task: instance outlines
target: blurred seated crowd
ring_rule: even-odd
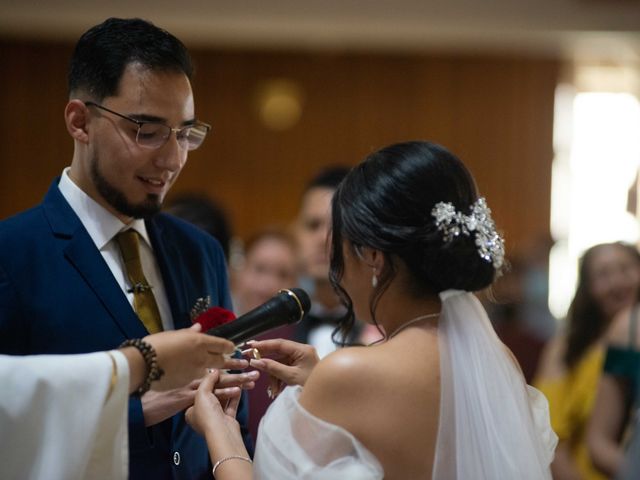
[[[541,390],[549,400],[552,426],[560,440],[552,467],[553,478],[559,480],[622,478],[640,478],[640,430],[635,437],[634,423],[640,422],[640,330],[637,325],[640,312],[640,255],[636,247],[620,242],[595,245],[584,252],[578,265],[578,281],[566,318],[555,319],[548,307],[548,260],[552,242],[549,237],[535,240],[523,255],[509,259],[509,266],[492,288],[481,296],[499,337],[517,358],[527,381]],[[327,167],[308,182],[300,199],[297,217],[287,226],[263,225],[245,240],[234,237],[225,210],[205,195],[190,194],[173,197],[166,207],[167,211],[204,229],[220,242],[228,260],[235,313],[241,315],[266,302],[281,289],[299,286],[309,292],[313,308],[300,323],[272,330],[260,338],[287,338],[314,345],[322,358],[343,344],[372,344],[384,338],[384,333],[372,325],[360,324],[349,338],[342,338],[335,326],[346,311],[329,282],[328,236],[331,228],[330,201],[339,183],[349,170],[346,166]],[[269,377],[264,376],[249,394],[250,412],[249,428],[255,436],[259,422],[271,401],[268,394]]]

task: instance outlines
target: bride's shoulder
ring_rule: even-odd
[[[314,369],[307,383],[307,387],[311,383],[312,388],[316,382],[323,388],[329,388],[333,389],[344,388],[351,389],[375,375],[376,365],[375,347],[348,347],[336,351],[330,354],[321,361]]]
[[[345,412],[345,405],[357,403],[358,398],[366,398],[375,382],[377,368],[375,358],[372,351],[372,347],[351,347],[338,350],[325,357],[313,370],[306,382],[300,397],[300,403],[310,411],[318,416],[334,423],[341,424],[340,418]]]

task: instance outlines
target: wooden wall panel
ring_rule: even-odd
[[[267,223],[285,224],[294,217],[304,182],[322,166],[337,163],[354,164],[374,150],[389,143],[411,139],[429,139],[445,145],[464,160],[475,175],[482,193],[486,195],[512,251],[525,248],[530,240],[547,233],[549,224],[553,99],[559,65],[553,60],[504,57],[294,53],[194,50],[197,72],[194,84],[198,117],[213,124],[213,133],[202,148],[192,154],[172,193],[196,190],[213,195],[229,211],[235,231],[244,237]],[[72,143],[65,130],[62,115],[66,98],[65,75],[71,46],[0,40],[0,57],[4,66],[0,81],[0,160],[3,174],[0,180],[0,219],[39,202],[52,179],[71,161]],[[265,80],[283,77],[297,82],[304,92],[304,109],[299,124],[281,133],[268,130],[258,120],[255,101],[257,90]]]

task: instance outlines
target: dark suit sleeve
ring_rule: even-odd
[[[153,446],[151,438],[149,434],[148,429],[145,425],[144,417],[141,400],[136,396],[130,396],[129,401],[128,432],[129,432],[129,447],[131,451],[143,451],[152,447]]]
[[[0,352],[6,354],[26,354],[26,339],[24,330],[18,327],[27,320],[19,321],[22,314],[20,304],[17,293],[8,276],[5,270],[0,265]]]

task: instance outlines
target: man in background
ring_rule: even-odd
[[[346,309],[340,302],[329,281],[330,246],[328,237],[331,227],[331,200],[339,184],[349,171],[348,167],[334,166],[322,170],[307,184],[302,197],[298,216],[295,227],[301,273],[300,285],[309,293],[312,303],[311,310],[296,327],[294,340],[313,345],[321,358],[335,350],[336,346],[331,338],[338,321],[346,314]],[[346,340],[353,341],[354,337]],[[360,332],[355,332],[355,337]]]

